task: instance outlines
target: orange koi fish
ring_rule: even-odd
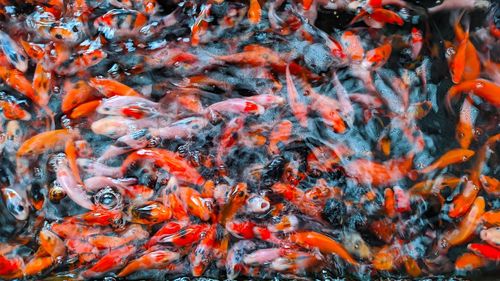
[[[167,264],[177,260],[180,258],[180,254],[167,250],[159,250],[147,253],[136,259],[128,263],[127,266],[120,271],[117,276],[120,277],[124,277],[139,270],[153,269],[157,269],[164,268]]]
[[[119,82],[112,79],[104,78],[94,77],[89,80],[89,85],[94,88],[107,98],[117,95],[122,96],[136,96],[141,97],[142,95],[132,88],[124,84]]]
[[[441,237],[440,243],[442,248],[447,249],[445,248],[456,246],[465,243],[474,233],[474,232],[481,221],[481,216],[483,215],[485,207],[485,201],[483,197],[477,197],[474,202],[472,206],[468,212],[461,221],[457,228],[445,231]]]
[[[227,202],[224,206],[221,211],[219,220],[221,225],[225,226],[227,222],[233,218],[236,214],[240,208],[244,206],[248,197],[247,187],[247,183],[237,183],[232,189],[228,196]]]
[[[366,52],[365,58],[363,64],[372,69],[376,69],[382,66],[387,62],[391,55],[392,51],[392,46],[390,42],[387,42],[382,45],[374,49],[372,49]]]
[[[141,205],[131,207],[130,211],[131,217],[132,222],[138,223],[140,224],[151,225],[163,222],[169,220],[172,216],[172,211],[168,207],[163,205],[162,203],[153,201],[149,201],[141,204]]]
[[[369,26],[373,28],[382,28],[386,24],[395,24],[401,26],[404,24],[403,19],[396,13],[390,10],[382,8],[375,8],[370,14],[367,10],[363,10],[354,17],[350,23],[351,25],[358,22],[362,20]]]
[[[472,106],[471,102],[467,99],[465,99],[460,111],[460,115],[458,124],[457,124],[455,137],[463,149],[468,149],[472,140],[473,136],[473,132],[474,130],[473,126],[475,119],[475,115]]]
[[[87,82],[83,80],[80,80],[74,83],[68,80],[64,84],[64,94],[61,105],[61,109],[64,113],[68,113],[70,111],[74,108],[86,102],[96,98],[93,94],[93,87],[89,86]]]
[[[482,216],[482,221],[486,223],[488,225],[496,226],[500,226],[500,210],[491,210],[487,212],[485,212]]]
[[[208,221],[211,217],[212,213],[212,210],[209,199],[202,198],[201,194],[196,190],[192,188],[186,187],[179,187],[177,191],[177,195],[180,199],[185,205],[188,212],[204,221]]]
[[[356,179],[364,184],[378,186],[386,185],[397,182],[402,179],[405,178],[410,171],[413,164],[413,155],[403,159],[396,159],[381,163],[382,162],[375,162],[365,159],[358,159],[351,161],[347,164],[345,169],[348,175]]]
[[[459,272],[465,272],[472,271],[476,269],[480,268],[486,265],[486,263],[484,259],[477,255],[472,253],[465,253],[460,256],[459,256],[455,262],[455,270]]]
[[[491,260],[496,262],[500,261],[500,249],[497,248],[487,244],[474,243],[470,243],[467,248],[476,254],[488,260]]]
[[[67,141],[74,139],[78,135],[75,131],[71,131],[66,129],[53,130],[55,131],[44,132],[36,135],[25,141],[18,150],[16,155],[17,157],[30,156],[35,156],[44,153],[48,151],[59,151],[63,150],[65,146]]]
[[[153,148],[149,149],[141,149],[130,154],[123,162],[121,168],[121,169],[124,174],[127,170],[134,162],[142,160],[149,160],[154,162],[154,164],[164,169],[176,177],[178,180],[187,182],[198,185],[202,185],[205,181],[198,171],[185,160],[176,153],[164,149]]]
[[[147,24],[148,20],[147,16],[137,11],[128,9],[112,9],[103,15],[94,20],[94,26],[98,31],[102,32],[107,39],[112,39],[118,37],[133,37],[139,34],[141,28]]]
[[[475,153],[475,151],[466,149],[452,149],[444,154],[438,159],[430,165],[425,168],[417,171],[422,174],[426,174],[431,172],[437,169],[441,169],[450,165],[458,163],[462,163],[468,161]]]
[[[287,141],[289,141],[291,133],[292,133],[293,124],[292,122],[288,120],[284,120],[279,123],[271,132],[269,137],[268,152],[271,154],[279,154],[280,150],[278,146],[280,144],[286,144]]]
[[[30,276],[35,275],[40,273],[51,266],[54,262],[52,258],[53,257],[37,257],[35,256],[26,264],[23,270],[23,274],[27,276]]]
[[[311,108],[317,111],[321,116],[324,123],[333,129],[334,132],[341,134],[345,132],[347,128],[347,126],[341,116],[339,112],[341,108],[340,103],[336,100],[327,96],[318,94],[312,94],[313,101],[311,105]]]
[[[2,100],[0,100],[0,108],[2,109],[3,115],[7,120],[20,120],[27,121],[31,119],[31,114],[27,111],[25,110],[16,103],[13,101],[6,99]]]
[[[191,28],[191,45],[194,46],[198,46],[200,39],[201,34],[207,29],[208,24],[205,20],[209,17],[210,13],[211,5],[213,4],[208,4],[203,7]]]
[[[491,104],[496,107],[500,107],[500,85],[484,79],[479,78],[479,79],[465,81],[453,86],[450,88],[446,97],[446,106],[451,113],[451,101],[458,95],[463,92],[470,94],[473,94],[483,99]]]
[[[347,56],[353,61],[357,62],[361,62],[363,60],[365,51],[362,45],[362,43],[358,35],[352,31],[347,30],[343,33],[341,37],[341,41],[346,52],[347,52]]]
[[[214,253],[217,236],[217,225],[212,225],[207,232],[205,236],[191,253],[189,256],[189,260],[191,265],[191,272],[194,277],[198,277],[202,276],[206,269],[214,259]]]
[[[66,253],[66,248],[63,240],[58,236],[54,233],[46,229],[42,229],[44,230],[41,230],[39,235],[40,245],[52,258],[54,262],[60,258],[61,258],[65,257]]]
[[[95,278],[100,276],[111,271],[117,270],[125,265],[130,256],[131,256],[136,252],[136,248],[132,245],[128,245],[114,250],[112,250],[105,255],[100,259],[93,264],[93,266],[86,270],[81,273],[81,277],[86,278]]]
[[[97,108],[101,105],[102,101],[100,100],[94,100],[92,101],[86,102],[79,105],[72,110],[70,114],[70,118],[72,119],[76,119],[90,116],[91,114],[95,113]]]
[[[452,207],[450,209],[448,214],[452,218],[457,218],[464,215],[469,209],[476,198],[480,190],[480,187],[475,185],[472,181],[467,181],[464,188],[463,192],[456,197],[453,201]]]
[[[257,24],[260,22],[262,13],[260,5],[258,0],[249,0],[250,2],[248,13],[248,17],[249,21],[253,24]]]
[[[341,258],[353,265],[359,265],[354,259],[342,245],[336,241],[329,237],[319,233],[311,231],[304,231],[302,232],[297,232],[290,235],[290,241],[302,247],[309,249],[318,249],[321,253],[328,254],[333,254],[337,255]]]
[[[36,104],[42,106],[46,106],[48,102],[48,97],[44,96],[41,96],[33,89],[32,84],[24,75],[23,73],[18,70],[3,66],[0,66],[0,78],[8,85],[31,100]]]

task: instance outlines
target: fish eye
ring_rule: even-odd
[[[79,31],[77,27],[75,26],[73,26],[72,31],[74,32],[78,32]]]
[[[355,243],[354,246],[355,249],[359,249],[359,243]]]
[[[57,34],[56,33],[55,38],[59,39],[62,39],[63,38],[61,34]]]

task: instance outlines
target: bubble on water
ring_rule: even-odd
[[[106,209],[122,209],[123,207],[123,199],[120,193],[116,192],[113,188],[109,187],[105,187],[101,189],[94,195],[94,200],[95,204],[100,206]]]

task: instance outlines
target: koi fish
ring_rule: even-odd
[[[477,255],[470,253],[465,253],[460,256],[459,256],[455,262],[455,270],[459,272],[467,271],[471,271],[482,267],[486,265],[486,263],[483,258]]]
[[[254,114],[258,115],[263,114],[265,110],[263,106],[259,104],[246,99],[234,98],[233,99],[229,99],[219,102],[215,103],[211,105],[207,108],[207,112],[213,111],[221,113],[249,114]]]
[[[27,121],[31,119],[31,114],[13,101],[7,100],[0,100],[0,108],[2,109],[3,115],[7,120],[20,120]]]
[[[480,187],[475,185],[472,181],[467,181],[463,190],[461,194],[460,194],[453,200],[453,204],[448,214],[452,218],[457,218],[464,215],[469,209],[472,204],[476,198],[476,197],[480,190]]]
[[[133,245],[129,245],[111,251],[105,255],[95,262],[92,266],[81,273],[81,277],[86,278],[93,278],[101,276],[106,273],[112,271],[116,270],[122,267],[126,264],[128,259],[135,253],[137,249]]]
[[[67,113],[76,107],[84,103],[96,98],[93,94],[94,89],[84,80],[80,80],[74,83],[68,80],[64,82],[64,94],[61,105],[61,110],[65,113]]]
[[[390,160],[384,163],[375,162],[365,159],[357,159],[349,162],[346,166],[346,172],[352,177],[367,185],[379,186],[397,182],[404,178],[409,173],[413,163],[413,156],[401,159]]]
[[[25,72],[28,68],[28,58],[23,48],[17,45],[15,41],[11,39],[9,35],[3,31],[0,31],[0,48],[8,60],[17,70],[21,72]]]
[[[141,97],[141,95],[135,90],[124,84],[119,82],[112,79],[104,78],[94,77],[89,80],[89,85],[94,88],[107,98],[110,98],[114,96],[132,96]]]
[[[437,169],[441,169],[448,166],[456,163],[460,163],[468,161],[475,153],[475,151],[466,149],[452,149],[444,154],[434,162],[430,165],[417,171],[422,174],[426,174],[431,172]]]
[[[133,37],[139,35],[140,30],[146,25],[148,21],[147,16],[139,12],[134,10],[120,9],[112,9],[103,15],[94,20],[94,26],[98,31],[103,33],[106,38],[110,39],[128,37]]]
[[[117,276],[120,277],[124,277],[130,275],[130,274],[139,270],[162,268],[167,264],[177,260],[180,258],[180,254],[167,250],[158,250],[147,253],[140,257],[128,263],[127,266],[120,271]]]
[[[472,243],[467,246],[467,248],[476,254],[488,260],[491,260],[496,262],[500,261],[500,249],[497,248],[487,244],[473,243]]]
[[[67,141],[76,137],[77,133],[66,129],[57,130],[41,133],[36,135],[25,141],[21,146],[16,153],[17,157],[29,156],[33,156],[50,151],[59,151],[63,150],[65,145]]]
[[[476,118],[476,115],[471,103],[468,99],[465,99],[460,112],[459,121],[456,128],[456,132],[455,137],[463,149],[468,149],[472,140],[473,134],[473,129],[474,131],[473,125]]]
[[[201,197],[201,194],[193,188],[185,187],[181,187],[176,191],[177,195],[180,199],[185,205],[188,212],[199,218],[203,221],[207,221],[211,218],[212,212],[212,208],[209,200]]]
[[[131,206],[130,211],[131,217],[131,221],[135,223],[143,224],[148,225],[152,225],[163,222],[169,220],[172,216],[172,211],[168,207],[163,205],[162,203],[153,201],[149,201],[135,206]]]
[[[10,188],[2,188],[1,191],[2,197],[5,203],[6,207],[10,214],[18,220],[23,221],[28,219],[29,213],[29,204],[25,197],[21,196],[19,192],[14,189]]]
[[[290,66],[288,63],[286,70],[286,77],[287,89],[288,99],[290,106],[291,110],[295,117],[299,122],[302,127],[307,127],[308,120],[307,117],[308,112],[307,107],[301,99],[293,81],[291,75],[290,70]]]
[[[131,164],[139,160],[149,160],[166,170],[176,177],[179,181],[185,181],[194,184],[199,185],[203,184],[204,180],[197,170],[193,167],[185,160],[175,153],[164,149],[150,148],[152,149],[141,149],[130,154],[123,162],[121,168],[122,172],[125,173]]]
[[[493,246],[499,248],[500,246],[500,227],[493,227],[488,229],[480,231],[480,238],[484,241]]]
[[[189,256],[191,267],[191,272],[193,276],[197,277],[202,276],[206,269],[212,261],[214,257],[214,250],[215,248],[217,227],[216,225],[212,225],[207,232],[204,237]]]
[[[221,225],[225,226],[227,222],[233,218],[236,214],[240,208],[244,206],[248,197],[247,187],[247,183],[238,183],[233,187],[228,195],[228,198],[226,203],[220,212],[220,216],[219,220]]]
[[[47,269],[53,265],[53,259],[50,257],[38,257],[34,256],[29,262],[25,264],[25,266],[23,270],[23,274],[27,276],[30,276],[38,274]]]
[[[41,230],[39,235],[40,245],[52,258],[53,261],[60,259],[65,257],[66,253],[66,248],[63,240],[54,233],[46,229]]]
[[[446,106],[451,113],[451,101],[458,95],[463,92],[466,92],[470,94],[473,94],[483,99],[491,104],[496,107],[500,107],[500,95],[497,93],[500,93],[500,86],[497,84],[490,81],[484,79],[478,78],[479,79],[465,81],[451,87],[448,92],[446,98]]]
[[[445,248],[456,246],[465,243],[473,234],[477,227],[480,222],[480,219],[484,212],[485,205],[485,201],[483,197],[477,197],[474,202],[472,206],[468,212],[461,221],[456,229],[449,230],[445,231],[441,237],[440,243],[442,248],[447,249]]]
[[[353,265],[358,265],[358,263],[341,244],[334,240],[329,237],[319,233],[310,231],[305,231],[301,232],[292,233],[289,237],[290,241],[302,247],[309,249],[313,249],[317,248],[321,253],[328,254],[333,254],[337,255],[346,261]]]
[[[71,120],[72,119],[76,119],[80,118],[87,117],[94,113],[99,105],[101,104],[101,100],[96,100],[87,102],[81,104],[73,109],[70,115]]]
[[[382,28],[386,24],[395,24],[401,26],[404,24],[403,19],[396,13],[390,10],[382,8],[376,8],[370,13],[364,10],[359,13],[351,20],[350,25],[358,22],[362,20],[369,26],[373,28]]]
[[[206,233],[210,226],[206,224],[199,224],[197,225],[189,225],[183,228],[177,232],[170,235],[166,235],[159,240],[159,243],[164,243],[171,244],[177,247],[182,247],[189,246],[193,244],[199,242]]]

